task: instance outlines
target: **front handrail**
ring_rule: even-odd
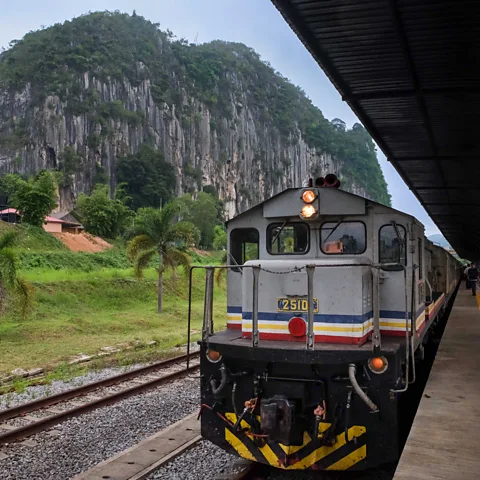
[[[315,344],[314,322],[313,283],[314,273],[317,268],[360,267],[368,267],[372,270],[373,284],[373,328],[372,349],[375,356],[381,349],[379,276],[379,270],[389,267],[396,267],[404,271],[405,299],[405,361],[406,365],[405,388],[391,391],[397,394],[406,391],[410,382],[409,378],[410,362],[410,354],[414,362],[414,343],[410,344],[413,334],[413,321],[409,323],[408,312],[407,270],[404,265],[397,263],[384,263],[380,264],[368,263],[333,263],[329,264],[310,264],[300,267],[295,267],[294,272],[300,272],[306,269],[307,277],[307,301],[308,307],[306,349],[313,352]],[[204,269],[206,273],[205,283],[204,316],[202,328],[202,340],[208,347],[209,339],[214,333],[213,314],[214,273],[215,269],[237,269],[252,268],[253,275],[252,296],[252,347],[258,347],[259,343],[258,308],[258,300],[259,278],[261,270],[267,273],[277,273],[264,268],[259,263],[255,265],[223,265],[191,266],[189,272],[188,317],[187,350],[187,369],[189,365],[191,334],[192,298],[193,270]],[[413,319],[414,314],[412,310],[411,314]]]
[[[210,267],[206,269],[205,284],[204,309],[204,319],[202,329],[202,342],[208,343],[209,338],[213,333],[213,301],[214,279],[214,268]]]
[[[252,268],[253,274],[253,281],[252,304],[252,347],[257,347],[259,342],[258,312],[258,290],[259,282],[260,266],[255,264]]]
[[[307,304],[308,308],[307,327],[307,345],[306,343],[307,350],[314,350],[314,316],[313,293],[313,279],[315,271],[315,265],[307,265]]]
[[[410,333],[408,313],[408,302],[407,279],[407,270],[405,266],[402,266],[404,273],[404,283],[405,315],[405,363],[406,367],[405,376],[405,387],[401,389],[391,389],[391,393],[399,393],[406,392],[408,388],[409,382],[409,377],[410,345]],[[413,276],[412,281],[413,283]]]
[[[372,291],[373,313],[373,327],[372,346],[373,356],[379,356],[381,351],[381,343],[380,320],[380,285],[379,270],[373,268],[371,269],[372,275]]]
[[[411,343],[410,354],[411,352],[412,370],[412,379],[409,384],[413,384],[416,380],[416,376],[415,353],[415,338],[414,333],[416,333],[416,327],[417,311],[415,307],[415,299],[417,294],[416,290],[415,271],[419,266],[414,264],[412,272],[412,281],[411,304],[411,334],[410,339]]]

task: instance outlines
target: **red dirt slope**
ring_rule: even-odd
[[[78,252],[97,253],[113,247],[112,245],[100,238],[84,232],[79,234],[63,233],[51,233],[68,247],[71,251]]]

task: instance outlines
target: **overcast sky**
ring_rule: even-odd
[[[11,39],[18,39],[30,31],[75,17],[90,11],[106,10],[132,13],[134,8],[137,13],[154,22],[160,23],[162,29],[169,29],[179,37],[185,37],[191,42],[201,43],[216,39],[241,42],[253,48],[276,69],[295,84],[301,86],[314,103],[328,119],[342,118],[350,127],[357,119],[313,59],[269,0],[155,0],[83,0],[77,3],[63,0],[25,0],[21,2],[10,0],[0,0],[1,10],[0,46],[7,47]],[[413,215],[425,224],[427,236],[439,231],[380,150],[378,156],[393,199],[393,207]]]

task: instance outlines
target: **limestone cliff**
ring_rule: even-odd
[[[42,169],[63,169],[67,177],[60,190],[60,206],[62,210],[72,207],[78,194],[91,191],[99,169],[106,173],[113,192],[116,185],[117,158],[137,152],[143,142],[155,146],[174,167],[176,174],[175,193],[195,192],[207,185],[213,185],[224,203],[228,218],[287,187],[300,186],[310,174],[333,172],[340,176],[346,189],[388,204],[389,195],[370,139],[361,125],[347,131],[340,121],[329,123],[301,92],[259,59],[255,52],[243,45],[220,42],[197,46],[178,41],[140,17],[105,13],[95,13],[27,36],[0,56],[0,173],[13,172],[32,174]],[[66,170],[61,156],[69,145],[77,152],[75,165]],[[119,43],[118,51],[110,52],[112,40]],[[73,46],[64,50],[69,38],[75,40]],[[130,51],[124,56],[123,41]]]

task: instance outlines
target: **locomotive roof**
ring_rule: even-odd
[[[238,218],[247,216],[257,210],[263,208],[267,204],[274,203],[272,202],[278,201],[279,197],[283,196],[289,192],[295,191],[299,191],[303,190],[309,187],[299,187],[297,188],[288,188],[241,213],[232,218],[226,222],[227,225]],[[329,188],[330,191],[334,192],[339,195],[356,199],[360,199],[366,202],[367,205],[381,206],[381,207],[408,217],[412,219],[419,224],[423,226],[423,224],[411,215],[388,206],[379,203],[367,198],[342,190],[337,189]],[[285,216],[291,216],[290,214]],[[282,215],[277,216],[281,217]]]

